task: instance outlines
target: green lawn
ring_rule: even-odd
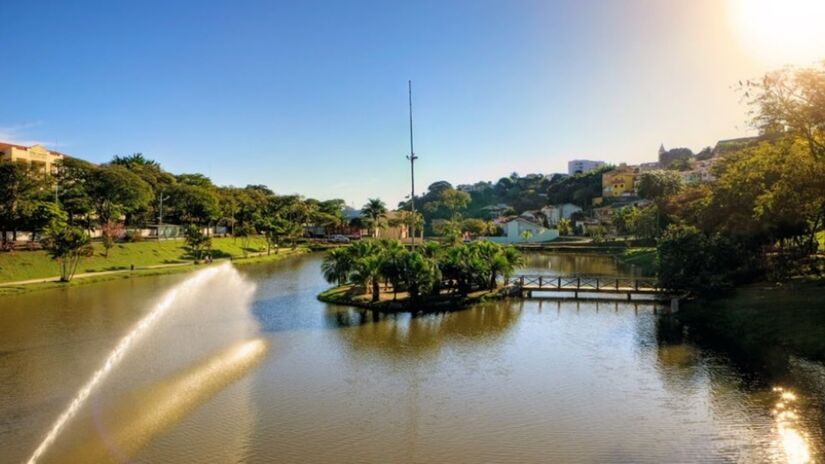
[[[192,260],[187,258],[183,240],[170,240],[168,241],[148,241],[133,243],[118,243],[110,250],[108,258],[103,255],[104,250],[100,243],[94,243],[95,256],[81,260],[77,272],[81,273],[128,269],[133,265],[137,268],[167,264],[188,263]],[[0,282],[7,282],[58,276],[58,266],[44,251],[16,251],[14,252],[0,253]],[[245,244],[243,239],[225,238],[212,238],[213,248],[212,257],[217,258],[235,258],[244,256],[244,247],[248,253],[262,252],[266,250],[266,243],[262,237],[252,237]]]
[[[620,262],[627,265],[634,265],[640,268],[643,274],[651,276],[655,274],[655,269],[656,249],[652,247],[635,247],[625,249],[617,256]]]

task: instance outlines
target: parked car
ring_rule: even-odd
[[[349,243],[350,239],[347,237],[343,235],[333,235],[333,236],[329,238],[329,241],[333,243]]]

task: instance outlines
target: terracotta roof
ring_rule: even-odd
[[[0,149],[13,147],[14,148],[24,149],[28,149],[28,147],[22,145],[14,144],[6,142],[1,142],[0,140]]]

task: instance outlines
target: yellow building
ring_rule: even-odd
[[[37,167],[42,173],[52,174],[56,172],[56,166],[64,159],[64,154],[55,151],[51,151],[40,145],[34,145],[29,147],[4,142],[0,142],[0,161],[22,162]]]
[[[623,163],[620,166],[613,170],[606,172],[602,175],[602,185],[603,189],[602,194],[603,197],[617,197],[635,194],[636,184],[636,179],[640,170],[636,167],[630,167]]]

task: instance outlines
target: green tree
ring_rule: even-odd
[[[55,221],[47,228],[42,241],[43,246],[52,258],[58,263],[60,271],[60,281],[65,282],[71,281],[75,274],[80,260],[93,254],[93,250],[90,243],[90,238],[87,232],[80,228],[72,226],[68,226],[60,221]]]
[[[13,241],[17,241],[17,233],[24,221],[26,211],[31,210],[32,202],[36,201],[38,193],[45,187],[43,177],[30,167],[19,163],[5,163],[0,163],[0,229],[3,243],[7,242],[7,232],[11,232]]]
[[[190,255],[194,258],[196,262],[203,258],[204,253],[211,249],[212,244],[211,237],[210,237],[202,231],[200,227],[194,224],[189,224],[184,230],[186,248]]]
[[[817,66],[800,68],[788,67],[768,73],[760,80],[740,82],[741,90],[751,106],[755,108],[751,123],[764,134],[770,136],[784,133],[798,137],[805,141],[810,154],[816,159],[825,162],[825,96],[825,60]]]
[[[340,286],[348,282],[351,275],[354,269],[352,256],[348,249],[344,248],[335,248],[327,252],[322,261],[321,269],[326,281]]]
[[[90,194],[99,223],[103,224],[113,220],[118,220],[122,214],[126,216],[128,224],[131,215],[148,207],[153,198],[151,187],[144,180],[121,165],[102,165],[94,171],[89,188]]]
[[[471,218],[466,218],[461,223],[461,230],[464,232],[468,232],[475,235],[485,235],[488,230],[488,226],[487,222],[481,219]]]
[[[677,172],[666,170],[654,170],[641,173],[638,179],[637,190],[638,195],[642,198],[652,200],[657,202],[677,193],[680,189],[682,184],[681,178]]]
[[[206,225],[220,218],[220,210],[217,195],[207,188],[183,183],[179,183],[169,187],[166,191],[168,199],[164,204],[164,208],[168,208],[168,216],[172,222],[180,224],[189,224]]]
[[[565,218],[561,218],[557,226],[559,233],[559,235],[563,236],[572,235],[572,224],[570,219]]]
[[[387,213],[387,209],[384,202],[377,198],[367,200],[369,201],[363,206],[361,211],[367,220],[371,230],[370,234],[377,237],[377,231],[381,226],[382,222],[385,218]]]
[[[381,257],[381,247],[376,241],[358,241],[349,247],[353,262],[353,266],[352,281],[356,284],[361,286],[366,289],[371,286],[372,301],[378,301],[380,297]]]

